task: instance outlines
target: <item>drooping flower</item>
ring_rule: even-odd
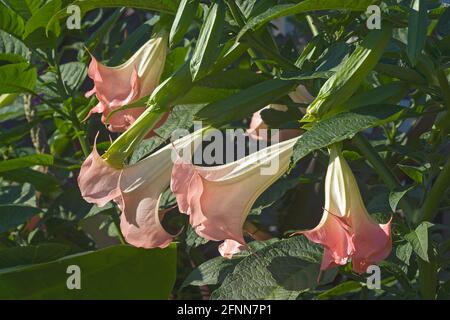
[[[325,270],[340,265],[344,265],[351,259],[354,272],[365,273],[368,266],[384,259],[389,255],[392,247],[391,228],[391,221],[385,224],[378,224],[369,214],[364,204],[355,178],[348,164],[341,154],[338,146],[331,146],[330,151],[330,159],[325,182],[325,204],[323,216],[319,224],[312,230],[300,232],[312,241],[324,245],[324,252],[321,269]]]
[[[254,113],[251,120],[249,128],[247,129],[247,133],[253,138],[257,140],[268,140],[268,135],[261,130],[267,130],[268,126],[263,120],[261,114],[262,111],[268,109],[272,109],[283,112],[286,112],[289,108],[285,105],[275,104],[271,104]],[[293,102],[301,104],[308,104],[314,99],[303,85],[299,85],[296,90],[290,93],[289,96]],[[303,132],[299,129],[283,129],[279,131],[279,136],[277,137],[277,141],[284,141],[298,136]]]
[[[173,166],[172,155],[173,150],[189,148],[200,135],[198,131],[173,142],[133,165],[120,169],[113,168],[99,155],[95,148],[82,165],[78,179],[78,184],[83,198],[88,202],[101,207],[110,201],[116,202],[122,213],[120,227],[123,234],[128,243],[138,247],[150,248],[167,246],[173,238],[162,226],[160,220],[159,204],[160,196],[170,184],[171,171]]]
[[[179,158],[175,164],[172,171],[171,188],[177,199],[178,206],[180,211],[189,215],[190,223],[198,235],[207,239],[215,241],[226,241],[218,248],[223,257],[229,257],[246,247],[242,228],[246,218],[252,206],[258,197],[288,169],[293,149],[298,137],[273,145],[234,162],[214,167],[208,167],[196,166],[185,160]]]
[[[93,113],[102,113],[102,122],[105,123],[110,112],[137,101],[142,98],[150,95],[159,83],[165,62],[167,47],[167,40],[165,36],[159,36],[151,39],[140,48],[131,58],[121,65],[114,67],[108,67],[98,62],[93,55],[88,71],[88,75],[94,82],[94,88],[86,93],[86,98],[95,94],[99,102],[94,108],[90,110],[88,117]],[[108,120],[108,129],[113,132],[123,132],[141,115],[145,108],[143,107],[131,108],[119,111],[112,115]]]

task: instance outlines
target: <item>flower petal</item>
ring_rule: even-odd
[[[368,266],[375,264],[387,258],[390,253],[392,248],[391,225],[391,220],[385,224],[378,224],[370,220],[368,220],[363,223],[357,224],[353,222],[354,233],[353,237],[353,241],[355,245],[355,252],[352,259],[353,270],[358,273],[365,273]]]
[[[298,138],[294,138],[259,151],[251,155],[234,162],[214,167],[202,167],[193,165],[180,160],[175,163],[172,174],[172,190],[176,193],[180,211],[190,214],[190,222],[200,236],[213,241],[232,240],[243,246],[245,245],[242,228],[249,211],[260,194],[264,191],[287,170],[292,153],[292,149]],[[278,167],[270,174],[262,174],[261,168],[278,159]],[[228,242],[227,247],[223,247],[222,252],[228,252]]]
[[[146,96],[151,94],[158,84],[163,70],[166,54],[166,42],[165,37],[157,37],[150,40],[139,49],[130,59],[120,66],[114,67],[108,67],[98,62],[93,55],[88,71],[88,75],[94,82],[94,88],[85,94],[88,97],[95,93],[99,101],[98,105],[90,111],[88,117],[93,113],[103,113],[102,120],[105,123],[106,118],[110,112]],[[133,108],[120,111],[111,116],[109,120],[109,130],[113,132],[125,132],[146,108],[143,106],[139,108]]]
[[[78,178],[78,183],[82,196],[87,202],[96,204],[96,205],[101,207],[110,201],[118,197],[120,194],[118,187],[119,178],[121,171],[110,166],[101,157],[98,153],[94,142],[94,147],[91,153],[82,164]]]
[[[121,196],[123,205],[121,219],[121,230],[127,242],[135,246],[144,248],[165,247],[171,242],[173,236],[166,232],[161,224],[159,214],[159,200],[161,195],[165,190],[169,184],[171,171],[171,162],[167,161],[171,155],[171,146],[164,148],[135,165],[125,169],[120,178],[120,184]]]
[[[169,244],[173,237],[161,226],[159,207],[159,201],[162,193],[166,190],[169,185],[173,164],[171,160],[172,158],[173,149],[191,148],[195,141],[199,136],[199,131],[175,141],[147,157],[136,164],[125,168],[120,178],[120,185],[122,209],[121,222],[121,230],[126,240],[131,244],[138,247],[150,248],[159,247],[163,248]]]
[[[325,270],[333,267],[337,265],[345,265],[355,250],[353,245],[352,238],[349,227],[345,222],[343,218],[338,217],[326,211],[325,211],[321,220],[318,226],[311,230],[297,233],[298,234],[303,234],[310,240],[324,246],[324,254],[322,259],[321,270]]]
[[[233,255],[238,253],[246,249],[246,246],[244,246],[240,243],[233,240],[226,239],[219,247],[219,253],[224,257],[230,259]]]

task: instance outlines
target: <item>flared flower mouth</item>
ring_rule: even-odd
[[[391,220],[385,224],[378,224],[370,215],[365,207],[355,178],[349,166],[340,151],[340,147],[333,145],[330,149],[330,159],[325,182],[325,204],[323,216],[319,224],[312,230],[299,232],[314,242],[323,245],[324,251],[321,268],[323,270],[346,264],[351,258],[354,271],[358,273],[366,273],[367,267],[388,257],[392,248],[391,225]]]
[[[95,94],[99,102],[94,108],[90,110],[88,117],[93,113],[102,113],[102,122],[108,125],[108,129],[113,132],[123,132],[145,111],[145,106],[125,109],[116,111],[122,107],[138,101],[140,99],[150,95],[158,85],[163,71],[167,52],[167,37],[162,35],[151,39],[140,48],[134,55],[121,65],[113,67],[109,67],[99,63],[91,54],[91,61],[88,71],[88,76],[94,81],[94,85],[93,89],[86,93],[86,98]],[[115,113],[110,116],[108,115],[115,110]]]
[[[194,165],[181,158],[177,160],[172,171],[171,188],[177,199],[178,206],[180,211],[189,215],[190,223],[200,237],[215,241],[224,241],[219,250],[223,256],[229,257],[246,247],[242,229],[248,214],[256,199],[288,169],[293,148],[299,137],[273,145],[234,162],[213,167],[205,167]]]
[[[173,163],[171,159],[175,150],[191,148],[197,139],[201,138],[201,132],[197,131],[173,142],[157,151],[135,164],[119,169],[111,167],[98,153],[95,148],[82,165],[78,179],[78,184],[84,199],[101,207],[110,201],[115,201],[122,212],[120,226],[123,234],[127,242],[135,246],[144,248],[165,247],[171,242],[173,235],[167,233],[161,224],[160,217],[164,213],[159,211],[159,204],[161,195],[169,186]]]

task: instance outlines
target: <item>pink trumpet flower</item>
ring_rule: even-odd
[[[370,216],[365,207],[355,178],[349,166],[337,146],[331,146],[330,151],[330,159],[325,182],[325,206],[323,215],[319,224],[312,230],[300,232],[312,241],[324,246],[324,254],[322,260],[321,269],[325,270],[340,265],[345,265],[351,258],[354,271],[358,273],[366,273],[367,267],[384,259],[390,254],[392,246],[391,229],[391,221],[385,224],[379,224]]]
[[[94,88],[85,94],[87,98],[95,93],[99,103],[89,111],[88,117],[93,113],[102,113],[102,121],[105,125],[109,113],[124,106],[135,102],[144,97],[150,95],[159,83],[165,62],[167,47],[167,40],[165,36],[160,36],[151,39],[140,48],[131,58],[121,65],[114,67],[108,67],[98,62],[93,55],[88,71],[88,75],[94,82]],[[108,123],[108,129],[113,132],[124,132],[141,115],[145,108],[144,106],[141,107],[131,108],[118,111],[109,118]]]
[[[177,140],[157,151],[146,158],[133,165],[120,169],[113,168],[100,156],[95,148],[82,165],[78,179],[78,184],[84,199],[101,207],[110,201],[115,201],[122,212],[120,227],[126,241],[134,246],[147,248],[166,247],[171,241],[173,236],[166,232],[160,223],[159,201],[161,195],[169,185],[173,163],[172,158],[173,149],[180,149],[189,148],[196,138],[200,136],[198,131]]]
[[[247,132],[253,139],[258,140],[267,140],[268,136],[263,134],[261,134],[261,130],[267,130],[268,128],[267,124],[265,124],[261,116],[261,112],[266,109],[273,109],[278,111],[287,112],[287,106],[278,104],[271,104],[254,113],[251,120],[249,128]],[[297,103],[308,104],[312,102],[314,98],[307,90],[303,85],[299,85],[296,90],[290,93],[289,96],[293,102]],[[282,129],[279,133],[278,141],[284,141],[300,135],[302,131],[298,129]]]
[[[189,215],[190,223],[198,235],[207,239],[215,241],[226,241],[218,248],[223,257],[229,257],[247,247],[246,246],[243,233],[243,225],[252,206],[258,197],[288,169],[293,149],[298,137],[273,145],[234,162],[223,165],[212,167],[197,166],[180,158],[176,162],[172,171],[171,188],[177,199],[178,206],[180,211]]]

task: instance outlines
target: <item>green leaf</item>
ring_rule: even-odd
[[[230,259],[224,258],[220,256],[212,259],[208,260],[193,270],[184,281],[181,288],[191,285],[192,286],[215,285],[222,283],[225,278],[229,273],[233,271],[236,266],[243,258],[236,258]]]
[[[418,168],[411,166],[399,164],[397,166],[409,177],[413,180],[419,184],[422,184],[423,182],[423,172]]]
[[[193,80],[197,80],[203,77],[209,73],[211,68],[214,64],[220,52],[219,48],[224,26],[226,9],[222,0],[212,4],[208,11],[205,21],[202,26],[200,32],[190,63],[190,68]]]
[[[402,263],[403,261],[403,265],[400,266],[401,268],[404,272],[408,272],[408,268],[410,265],[410,260],[413,250],[412,246],[409,242],[405,242],[405,243],[398,245],[397,246],[395,250],[395,255]]]
[[[18,93],[12,93],[10,94],[1,94],[0,97],[0,108],[9,107],[7,106],[13,105],[17,98]],[[4,115],[2,111],[2,114],[0,114],[0,118],[3,118]],[[5,134],[1,133],[0,132],[0,137],[2,137]],[[2,139],[0,138],[0,139],[1,141]]]
[[[404,237],[412,246],[414,251],[420,258],[426,262],[429,262],[428,253],[428,229],[433,225],[428,222],[422,222],[417,228],[404,236]]]
[[[172,245],[164,249],[144,249],[121,245],[92,252],[88,252],[67,257],[51,262],[16,268],[0,271],[0,298],[5,299],[167,299],[174,283],[176,270],[176,247]],[[67,268],[72,265],[80,267],[81,283],[81,290],[68,290],[66,283],[70,274],[67,273]]]
[[[196,85],[203,87],[215,88],[220,89],[245,89],[254,85],[261,83],[270,79],[267,75],[261,74],[257,74],[253,71],[248,69],[233,68],[228,70],[214,73],[196,82]]]
[[[341,296],[350,293],[358,292],[364,286],[360,283],[355,281],[347,281],[337,285],[332,288],[321,293],[317,296],[317,299],[322,300],[328,299]]]
[[[9,160],[7,160],[0,162],[0,172],[10,171],[16,169],[30,167],[36,165],[48,166],[53,164],[53,156],[46,154],[35,154],[26,156]]]
[[[27,92],[34,89],[36,82],[37,76],[37,72],[34,67],[27,63],[17,63],[15,64],[7,64],[0,67],[0,94],[5,93],[18,93]]]
[[[4,232],[11,228],[13,228],[25,222],[30,218],[35,215],[41,212],[41,209],[34,207],[22,205],[0,205],[0,232]]]
[[[177,11],[170,31],[169,42],[171,47],[175,45],[182,40],[184,36],[188,30],[196,14],[198,7],[198,0],[181,0]]]
[[[72,3],[72,5],[76,5],[80,7],[82,13],[83,13],[99,8],[126,7],[148,10],[167,13],[171,14],[175,14],[179,4],[179,0],[77,0]]]
[[[411,190],[416,186],[413,185],[411,186],[407,186],[400,188],[401,189],[391,191],[389,195],[389,203],[391,208],[393,212],[395,212],[397,208],[397,206],[400,200]]]
[[[30,183],[36,190],[48,195],[59,192],[61,188],[60,180],[48,174],[43,173],[38,171],[27,168],[23,168],[15,170],[4,172],[0,172],[0,176],[5,179],[11,181],[19,183]]]
[[[239,38],[243,36],[247,31],[251,30],[255,31],[270,21],[280,17],[314,11],[323,10],[339,10],[362,11],[366,11],[369,5],[375,1],[371,0],[329,0],[325,1],[321,0],[306,0],[296,4],[283,4],[272,7],[266,11],[259,15],[250,19],[243,29],[239,32]]]
[[[318,285],[317,280],[319,273],[322,252],[321,247],[310,242],[303,235],[285,240],[281,240],[258,251],[254,254],[246,257],[238,263],[233,272],[226,277],[222,285],[212,293],[211,299],[230,299],[234,300],[247,299],[256,299],[279,298],[298,294],[305,290],[314,288]],[[323,278],[324,282],[330,281],[335,276],[336,270],[324,274]]]
[[[127,7],[145,10],[149,10],[154,11],[172,14],[176,14],[175,13],[178,7],[179,1],[177,0],[78,0],[71,3],[71,5],[79,6],[81,16],[84,16],[85,13],[98,8],[112,8]],[[67,10],[68,9],[64,8],[59,11],[49,20],[47,25],[46,30],[51,30],[58,21],[56,20],[62,19],[68,16]]]
[[[213,103],[227,98],[236,93],[240,91],[236,89],[231,89],[215,88],[195,86],[185,95],[175,101],[175,104],[184,105],[191,105],[200,104],[204,105]]]
[[[90,218],[99,214],[108,215],[117,214],[117,212],[113,204],[112,203],[108,203],[102,207],[99,207],[95,205],[93,205],[89,211],[83,218],[85,219]]]
[[[341,106],[354,94],[368,74],[376,65],[383,54],[385,48],[391,39],[392,27],[384,22],[384,28],[380,30],[372,30],[369,34],[354,51],[349,58],[340,64],[335,74],[323,85],[314,101],[310,104],[307,110],[307,114],[302,121],[314,121],[322,118],[330,112],[336,106]]]
[[[22,17],[27,20],[34,14],[38,11],[39,8],[43,1],[41,0],[4,0],[8,5],[11,8],[16,12]]]
[[[21,38],[25,28],[24,26],[24,22],[23,18],[18,15],[12,10],[4,5],[4,4],[0,2],[0,29],[5,31],[10,34],[19,38]]]
[[[186,245],[189,249],[191,248],[195,248],[199,246],[203,245],[209,242],[209,240],[199,236],[193,228],[189,225],[186,230],[186,236],[185,241]],[[176,204],[176,199],[175,201],[175,206]]]
[[[25,205],[36,206],[36,196],[34,188],[28,183],[18,185],[12,184],[0,187],[0,204],[21,204]]]
[[[419,73],[412,69],[395,65],[393,64],[378,63],[374,70],[387,75],[391,77],[399,79],[410,83],[417,84],[421,84],[423,85],[427,83],[427,80]]]
[[[38,29],[41,28],[45,29],[49,21],[60,11],[61,7],[61,0],[50,0],[44,5],[34,14],[31,17],[26,23],[23,38],[27,38],[31,34]],[[59,24],[55,23],[49,30],[53,32],[53,33],[57,35],[60,33],[60,29]]]
[[[70,91],[74,91],[78,89],[81,85],[85,79],[87,75],[87,69],[86,65],[80,62],[71,62],[60,65],[60,70],[62,79],[67,87]]]
[[[26,62],[29,58],[29,49],[18,39],[12,36],[6,32],[0,29],[0,60],[4,60],[12,62]]]
[[[200,111],[197,114],[196,118],[218,127],[231,122],[234,120],[241,119],[250,115],[265,106],[288,94],[295,86],[295,82],[276,79],[271,79],[250,87],[235,94],[227,98],[208,105]]]
[[[412,292],[413,290],[412,288],[409,280],[403,269],[397,264],[390,261],[380,261],[379,264],[383,271],[385,271],[388,273],[393,275],[399,282],[405,291]]]
[[[358,132],[381,124],[389,121],[404,109],[402,107],[394,105],[370,105],[332,116],[317,123],[309,130],[301,136],[294,147],[291,166],[295,165],[298,161],[313,151],[327,146],[331,144],[351,138]]]
[[[54,243],[44,244],[34,246],[29,246],[5,248],[4,249],[0,248],[0,269],[10,268],[16,266],[27,265],[46,262],[58,259],[63,257],[69,254],[72,250],[69,246],[62,244]]]
[[[427,5],[425,0],[412,0],[410,11],[409,13],[408,28],[407,54],[410,61],[413,66],[417,64],[419,57],[425,45],[426,39],[428,22],[427,13]]]
[[[360,107],[377,104],[394,104],[403,98],[406,93],[408,88],[406,84],[400,81],[396,81],[388,84],[384,84],[376,87],[376,88],[362,92],[353,96],[342,105],[338,107],[334,107],[329,114],[333,114],[341,112],[347,110],[352,110]]]

